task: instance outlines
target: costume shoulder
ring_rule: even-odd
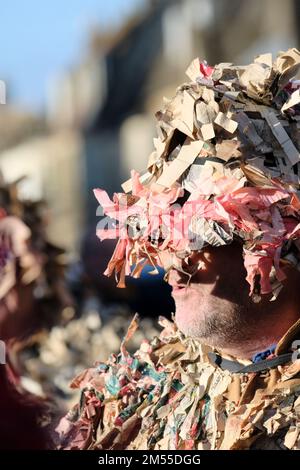
[[[136,449],[239,449],[260,448],[298,448],[300,444],[299,435],[300,389],[300,364],[294,363],[284,368],[267,371],[263,374],[233,374],[210,363],[208,356],[210,349],[191,339],[185,338],[177,329],[174,323],[164,319],[159,319],[164,331],[150,342],[145,340],[134,354],[128,353],[126,345],[138,327],[137,316],[132,320],[118,355],[112,355],[106,363],[98,363],[75,378],[70,386],[81,389],[80,400],[60,423],[58,430],[62,449],[103,449],[107,450]]]
[[[130,448],[134,449],[164,448],[165,442],[165,426],[167,422],[173,437],[178,434],[176,430],[171,430],[170,423],[166,418],[170,415],[174,405],[180,401],[181,407],[178,413],[184,415],[185,411],[198,403],[195,390],[191,393],[187,394],[195,385],[193,378],[198,373],[200,346],[192,341],[187,342],[176,328],[175,324],[161,317],[159,322],[163,327],[160,337],[156,337],[150,342],[144,340],[137,351],[133,354],[128,353],[126,345],[138,327],[138,320],[135,316],[123,341],[118,355],[111,355],[107,363],[99,363],[77,376],[71,384],[71,388],[80,388],[81,392],[80,400],[61,422],[58,428],[62,449],[119,449]],[[206,363],[208,379],[214,369],[210,364]],[[179,430],[179,424],[183,424],[181,419],[179,423],[176,417],[174,424]],[[197,420],[192,411],[187,419]]]

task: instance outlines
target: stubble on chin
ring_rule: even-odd
[[[185,305],[183,299],[175,302],[176,307],[175,314],[175,321],[180,331],[186,336],[194,338],[205,344],[209,345],[213,347],[223,348],[229,344],[238,344],[248,336],[252,330],[252,326],[249,321],[249,312],[248,306],[243,306],[232,304],[221,299],[210,298],[192,302],[187,301]]]

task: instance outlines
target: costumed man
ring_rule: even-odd
[[[300,63],[300,51],[292,49],[280,53],[273,62],[271,54],[260,55],[247,67],[224,63],[212,67],[196,58],[186,72],[190,80],[179,87],[174,98],[165,101],[162,110],[156,113],[158,133],[145,175],[132,172],[131,179],[123,184],[124,193],[115,194],[112,202],[103,190],[95,189],[95,195],[107,216],[118,222],[106,229],[100,222],[97,232],[100,239],[118,237],[119,241],[105,273],[109,276],[115,272],[120,288],[124,286],[125,275],[138,276],[146,264],[164,267],[176,306],[174,322],[160,319],[163,330],[159,338],[143,342],[136,354],[129,354],[125,346],[137,327],[137,318],[133,319],[118,355],[112,355],[107,363],[98,363],[75,378],[70,386],[81,388],[81,400],[61,422],[58,429],[62,449],[300,449],[300,359],[297,351],[300,344],[300,185],[300,86],[294,78]]]

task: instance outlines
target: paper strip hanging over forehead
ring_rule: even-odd
[[[260,278],[261,294],[272,290],[275,296],[283,275],[280,265],[280,259],[297,264],[300,257],[290,256],[290,252],[298,253],[300,233],[300,154],[300,82],[290,80],[300,66],[300,53],[295,48],[281,53],[273,62],[271,54],[261,54],[249,65],[237,66],[230,63],[220,63],[213,67],[198,59],[193,60],[186,73],[191,81],[178,87],[173,98],[164,100],[162,108],[156,113],[158,134],[145,173],[141,176],[134,172],[131,179],[122,184],[125,194],[115,194],[112,202],[103,192],[98,192],[101,201],[105,201],[106,215],[115,214],[117,221],[115,237],[120,239],[109,265],[108,274],[114,273],[122,279],[119,285],[124,285],[125,275],[139,275],[145,263],[160,266],[181,268],[182,262],[201,246],[229,243],[237,236],[243,243],[247,279],[253,292],[255,277]],[[99,238],[113,238],[113,231],[97,230]],[[190,238],[191,228],[197,232],[192,236],[201,244],[196,246]]]

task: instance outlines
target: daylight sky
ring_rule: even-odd
[[[6,82],[9,101],[36,111],[42,110],[45,102],[45,92],[48,80],[64,69],[79,61],[85,50],[88,30],[93,26],[98,25],[106,29],[116,27],[132,12],[141,8],[145,4],[145,0],[54,0],[43,2],[39,0],[1,0],[0,5],[0,79]]]

